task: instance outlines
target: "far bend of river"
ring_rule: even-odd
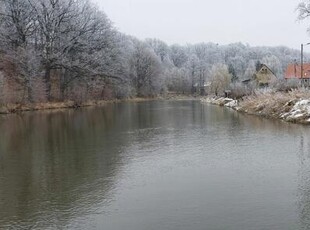
[[[198,101],[149,101],[151,102],[109,104],[103,107],[60,111],[39,112],[0,116],[0,229],[36,229],[157,230],[287,230],[310,229],[310,127],[297,125],[240,114],[228,109],[202,104]]]

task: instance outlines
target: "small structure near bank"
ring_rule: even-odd
[[[289,64],[287,67],[285,74],[285,79],[288,80],[297,80],[302,84],[310,84],[310,63],[304,63],[303,66],[303,76],[301,76],[301,65],[296,63],[292,64]]]
[[[276,76],[273,72],[267,65],[263,64],[261,64],[261,66],[257,72],[253,75],[253,79],[259,87],[267,87],[272,83],[277,81],[277,77]]]
[[[209,82],[204,82],[203,85],[201,85],[198,83],[194,84],[193,87],[193,93],[195,93],[199,95],[204,96],[210,94],[211,90],[211,82],[207,81]]]

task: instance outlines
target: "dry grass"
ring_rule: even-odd
[[[63,109],[75,108],[84,107],[97,106],[101,106],[105,105],[109,103],[115,103],[123,101],[138,102],[148,101],[158,99],[165,99],[163,98],[126,98],[128,99],[121,100],[117,99],[109,100],[91,100],[84,102],[78,103],[73,101],[59,102],[34,103],[28,103],[24,104],[16,103],[8,103],[0,105],[0,114],[5,114],[16,113],[26,111],[50,110]]]
[[[256,90],[252,95],[246,96],[239,100],[237,102],[234,106],[229,106],[238,111],[244,112],[248,114],[253,114],[270,118],[283,119],[291,122],[309,124],[310,122],[310,105],[300,106],[295,106],[300,102],[305,100],[305,102],[310,100],[310,89],[300,88],[298,89],[294,89],[288,92],[272,90]],[[226,103],[225,98],[207,98],[201,101],[205,102],[218,105],[223,105],[228,106],[224,103]]]
[[[74,108],[92,106],[100,106],[109,103],[117,102],[117,100],[112,100],[110,101],[89,101],[78,104],[77,103],[73,101],[59,102],[36,103],[30,104],[12,104],[10,103],[3,105],[0,106],[0,114],[6,114],[19,112],[26,111],[48,110],[59,109],[70,108]]]
[[[271,90],[267,91],[257,91],[252,95],[246,97],[239,101],[240,110],[250,114],[257,114],[268,117],[279,118],[284,113],[289,112],[298,100],[310,98],[310,91],[306,89],[297,89],[287,92],[276,92]]]

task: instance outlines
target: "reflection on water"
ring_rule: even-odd
[[[306,128],[305,130],[301,130],[299,134],[299,150],[297,155],[299,160],[298,175],[298,206],[300,222],[302,227],[301,229],[310,229],[310,140],[309,133]]]
[[[198,101],[182,101],[176,102],[155,101],[151,102],[110,104],[103,107],[74,110],[28,113],[0,117],[0,229],[191,229],[310,229],[310,139],[308,127],[243,115],[224,108],[200,104]]]
[[[0,207],[7,207],[0,210],[0,218],[8,227],[11,222],[26,226],[42,227],[48,219],[52,223],[61,226],[74,215],[80,215],[84,211],[89,209],[94,204],[101,202],[103,197],[107,195],[113,188],[113,178],[117,173],[117,169],[120,159],[118,154],[121,148],[117,149],[122,143],[127,141],[124,136],[118,135],[118,139],[114,139],[113,133],[117,131],[118,127],[113,125],[114,121],[113,114],[104,110],[95,114],[90,110],[83,111],[71,111],[52,113],[27,114],[4,117],[1,122],[2,135],[0,141],[1,171],[0,188]],[[111,130],[112,126],[116,130]]]

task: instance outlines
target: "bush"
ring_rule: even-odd
[[[298,89],[300,86],[300,81],[297,79],[292,79],[288,80],[282,79],[271,84],[271,85],[269,86],[277,91],[282,92],[288,92],[294,89]]]
[[[244,97],[245,96],[251,95],[254,89],[252,85],[251,84],[247,85],[246,85],[242,83],[233,83],[235,84],[231,84],[230,87],[231,92],[230,97],[234,99],[240,99]]]

